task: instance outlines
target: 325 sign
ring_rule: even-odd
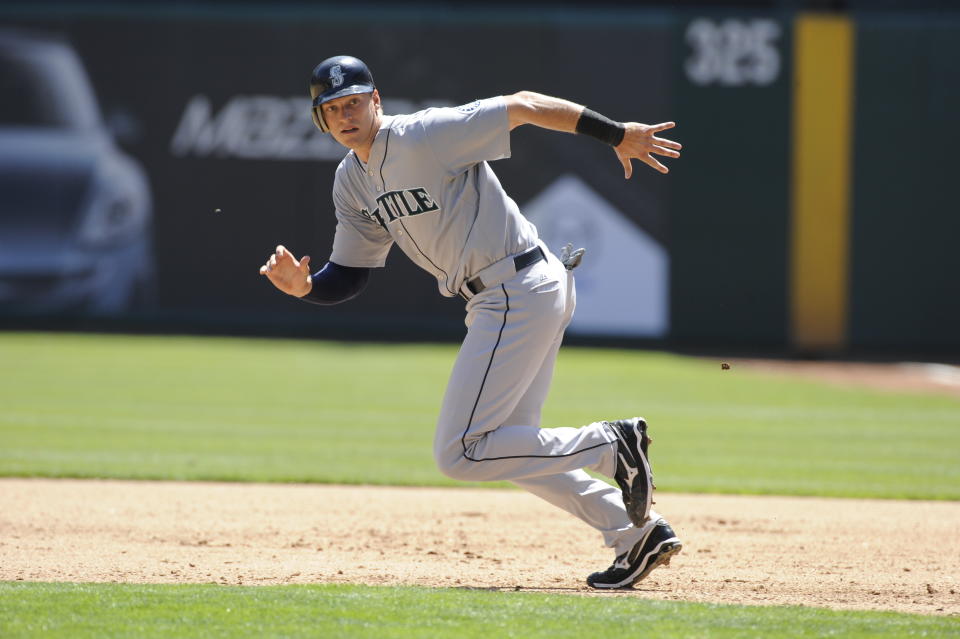
[[[689,23],[685,32],[685,39],[690,48],[690,56],[685,60],[684,68],[688,79],[694,84],[703,86],[714,85],[733,87],[770,85],[777,80],[782,70],[781,36],[783,31],[776,20],[763,18],[749,19],[721,19],[698,18]]]

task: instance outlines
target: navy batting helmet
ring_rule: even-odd
[[[372,75],[366,65],[360,59],[350,56],[335,56],[325,60],[314,68],[310,82],[310,92],[312,100],[312,116],[314,124],[324,132],[330,131],[324,120],[320,109],[321,105],[331,100],[349,95],[374,92],[375,86]]]

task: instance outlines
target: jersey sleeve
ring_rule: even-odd
[[[438,108],[426,111],[421,121],[426,142],[431,149],[438,162],[448,175],[457,175],[472,165],[485,161],[491,161],[510,157],[510,128],[505,100],[501,96],[476,101],[458,107]]]
[[[358,208],[350,202],[349,197],[335,184],[333,195],[337,221],[333,243],[333,248],[329,260],[342,266],[371,268],[384,266],[387,255],[393,243],[392,237],[369,213]]]

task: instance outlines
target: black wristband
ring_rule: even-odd
[[[585,107],[578,120],[576,127],[576,133],[589,136],[611,146],[616,146],[621,143],[625,134],[625,126]]]

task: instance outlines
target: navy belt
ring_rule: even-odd
[[[514,257],[514,262],[515,272],[518,272],[538,262],[546,259],[542,249],[539,245],[529,250]],[[480,277],[476,277],[464,283],[466,287],[473,295],[477,295],[487,288],[487,285],[482,281]]]

